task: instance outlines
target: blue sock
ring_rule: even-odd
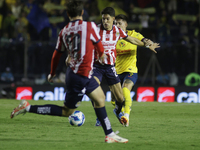
[[[31,105],[29,112],[40,114],[46,115],[61,116],[62,116],[62,107],[55,105],[48,104],[46,105]]]
[[[109,119],[108,119],[105,107],[101,107],[103,108],[94,108],[95,112],[97,117],[101,123],[102,126],[105,133],[105,135],[107,135],[113,132],[111,126]]]

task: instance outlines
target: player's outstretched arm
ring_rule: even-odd
[[[128,36],[125,38],[123,39],[135,45],[140,46],[146,46],[143,44],[145,43],[134,37]]]
[[[125,40],[133,44],[140,46],[145,46],[155,53],[157,53],[157,51],[155,49],[160,47],[159,43],[153,43],[151,40],[147,39],[143,40],[145,41],[140,41],[139,39],[129,36],[128,37],[123,40]]]

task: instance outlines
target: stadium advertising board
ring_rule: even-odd
[[[175,100],[175,88],[173,87],[158,87],[157,90],[157,101],[160,102],[174,102]]]
[[[32,93],[33,95],[32,87],[17,87],[16,90],[16,99],[19,100],[23,99],[30,100],[32,99]]]
[[[135,87],[133,92],[132,90],[131,95],[131,96],[133,100],[137,100],[139,102],[151,102],[155,101],[160,102],[172,102],[176,101],[179,103],[200,103],[200,87],[192,87],[178,86],[176,87]],[[36,100],[36,101],[41,99],[45,100],[56,101],[63,101],[65,97],[65,88],[61,86],[41,86],[37,85],[39,86],[23,87],[17,87],[16,90],[16,98],[17,100],[24,99],[30,100],[31,99]],[[111,93],[108,88],[103,87],[106,98],[106,101],[111,101]],[[90,101],[90,100],[86,95],[83,97],[83,101]]]
[[[188,103],[200,103],[200,87],[189,87],[187,88],[183,87],[179,87],[181,88],[177,88],[176,91],[176,101],[179,103],[183,103],[181,102]]]
[[[155,98],[154,97],[155,90],[154,87],[138,87],[137,90],[137,101],[140,102],[153,102]]]

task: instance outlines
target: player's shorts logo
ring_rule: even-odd
[[[78,101],[75,106],[75,107],[79,107],[81,105],[81,101]]]
[[[129,73],[128,77],[131,78],[132,78],[134,73]]]
[[[173,87],[159,87],[157,91],[157,101],[160,102],[174,102],[175,96],[175,88]]]
[[[137,101],[140,102],[153,102],[154,100],[154,91],[155,91],[153,87],[139,87],[137,90]]]
[[[17,87],[16,90],[16,99],[19,100],[23,99],[30,100],[32,99],[32,95],[33,91],[32,93],[32,87]]]

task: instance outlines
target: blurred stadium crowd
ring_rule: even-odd
[[[108,6],[114,7],[116,11],[116,15],[121,14],[125,14],[129,17],[128,29],[134,29],[142,34],[146,37],[160,43],[161,47],[156,54],[158,61],[154,62],[160,64],[162,71],[156,71],[157,84],[170,84],[170,77],[178,78],[179,82],[174,85],[183,84],[182,80],[186,77],[187,74],[200,70],[200,64],[198,67],[198,58],[200,55],[199,48],[200,44],[200,35],[199,31],[200,27],[200,0],[84,0],[84,20],[93,21],[97,24],[101,22],[101,18],[100,13],[102,9]],[[1,82],[18,82],[30,80],[34,80],[34,83],[43,83],[50,70],[51,57],[55,47],[57,37],[59,32],[69,21],[65,7],[67,0],[0,0],[0,75],[4,74],[8,72],[12,74],[12,80],[1,80]],[[140,84],[140,79],[144,74],[149,63],[152,53],[144,48],[139,48],[138,53],[139,82]],[[64,61],[66,57],[66,54],[64,54],[58,68],[57,73],[59,76],[58,82],[62,82],[64,78],[64,73],[66,68]],[[148,77],[145,83],[149,84]],[[163,76],[166,80],[162,80]]]

